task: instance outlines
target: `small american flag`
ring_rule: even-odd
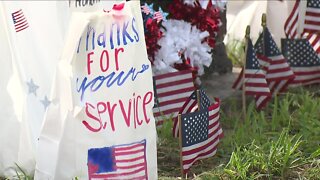
[[[98,148],[88,149],[88,166],[89,180],[98,179],[148,179],[147,171],[146,150],[146,140],[142,140],[142,141],[129,144],[113,146],[109,147]]]
[[[179,111],[185,102],[195,89],[193,78],[192,70],[186,70],[154,76],[155,86],[155,91],[156,105],[153,109],[154,116],[157,121],[157,125],[161,125],[165,119],[173,118],[177,117]]]
[[[254,96],[256,100],[256,105],[257,109],[259,109],[263,108],[271,97],[270,90],[267,83],[266,78],[265,71],[260,68],[260,64],[256,56],[255,50],[253,47],[252,42],[250,38],[248,38],[247,49],[246,65],[246,69],[242,68],[242,70],[237,79],[233,85],[233,88],[238,90],[242,89],[242,86],[244,82],[245,84],[245,94]],[[262,102],[262,97],[266,96],[263,100]],[[243,73],[245,73],[244,78],[243,77]]]
[[[265,28],[264,32],[260,34],[260,35],[255,45],[255,49],[257,50],[257,56],[260,62],[261,68],[265,70],[266,72],[266,79],[270,89],[271,93],[276,94],[279,92],[281,92],[285,91],[290,82],[294,79],[294,74],[286,60],[281,53],[272,37],[270,32],[269,32],[268,28]],[[267,62],[269,63],[264,63]],[[266,98],[268,97],[263,97]]]
[[[282,51],[284,55],[288,60],[288,62],[291,66],[291,67],[294,72],[296,77],[295,78],[291,85],[293,86],[304,85],[308,85],[318,83],[320,83],[320,59],[315,52],[308,41],[305,39],[282,39],[281,44],[282,42]]]
[[[163,13],[159,11],[158,11],[154,13],[153,19],[156,19],[158,23],[162,20],[163,20]]]
[[[196,111],[197,109],[198,111],[197,93],[197,91],[194,91],[186,101],[183,105],[181,109],[179,110],[179,114],[184,114]],[[203,89],[200,89],[199,91],[200,99],[199,97],[201,109],[204,109],[209,107],[211,103],[210,99],[208,97]],[[178,119],[176,118],[174,118],[174,122],[172,132],[174,137],[178,137],[179,135],[179,130]]]
[[[22,9],[19,10],[12,13],[12,17],[15,29],[16,32],[20,32],[20,31],[24,30],[29,27],[29,25],[26,18],[25,17],[23,13]]]
[[[185,174],[194,163],[198,160],[210,157],[216,154],[218,144],[223,133],[219,123],[219,119],[220,101],[218,101],[209,107],[198,111],[181,115],[181,136],[182,148],[181,152],[182,160],[182,167]]]
[[[146,4],[142,6],[141,5],[142,12],[146,14],[147,15],[151,13],[152,11],[148,5]]]
[[[306,10],[304,26],[304,30],[305,32],[318,33],[320,32],[320,1],[318,0],[307,0],[307,6]]]

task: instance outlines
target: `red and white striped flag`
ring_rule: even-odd
[[[306,32],[319,34],[320,32],[320,1],[318,0],[307,0],[307,4],[305,17],[304,26],[304,30],[302,31]]]
[[[255,97],[257,110],[263,108],[271,97],[270,90],[267,83],[266,78],[265,71],[260,68],[260,64],[256,56],[255,50],[253,46],[250,38],[248,38],[247,49],[246,65],[245,69],[243,68],[237,79],[233,85],[233,88],[238,90],[242,89],[243,84],[244,82],[245,88],[244,90],[246,95],[252,95]],[[245,73],[244,75],[243,77],[243,73]]]
[[[320,58],[320,34],[306,33],[306,32],[302,34],[303,37],[307,39],[314,50],[318,55]]]
[[[147,172],[146,149],[146,140],[142,140],[142,141],[129,144],[119,145],[109,147],[97,148],[93,148],[88,150],[88,170],[89,180],[110,179],[139,179],[148,180]]]
[[[255,45],[255,49],[257,50],[257,56],[260,62],[261,67],[265,70],[266,74],[266,79],[269,86],[270,92],[275,95],[279,92],[284,92],[289,84],[294,78],[294,74],[289,65],[284,57],[281,53],[272,37],[271,33],[269,32],[268,28],[265,28],[263,33],[261,33]],[[263,97],[266,98],[268,97]]]
[[[308,85],[313,84],[320,83],[320,59],[317,55],[313,50],[309,42],[305,39],[282,39],[281,43],[282,51],[284,55],[288,60],[294,72],[296,77],[290,86]]]
[[[154,116],[157,122],[157,125],[161,125],[165,119],[176,118],[179,111],[185,102],[195,89],[193,78],[192,70],[186,70],[154,76],[155,96],[156,101],[155,106],[153,109]]]
[[[198,160],[210,157],[215,155],[217,151],[217,147],[219,142],[223,135],[223,132],[220,125],[219,121],[220,115],[219,116],[220,104],[220,99],[212,105],[204,109],[190,113],[184,114],[181,115],[181,137],[182,147],[181,151],[182,161],[182,168],[184,173],[186,173],[194,163]]]
[[[26,18],[25,17],[23,13],[22,9],[19,10],[12,13],[12,19],[14,24],[15,30],[16,32],[20,32],[20,31],[24,30],[29,27],[29,25]]]
[[[299,9],[300,0],[296,0],[295,4],[290,14],[285,23],[284,28],[285,33],[288,38],[298,38],[298,34],[297,31],[298,27]]]

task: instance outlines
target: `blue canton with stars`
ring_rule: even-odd
[[[255,45],[256,51],[257,49],[257,54],[263,54],[263,48],[264,46],[265,53],[264,55],[268,56],[268,57],[281,55],[281,53],[274,40],[273,39],[271,34],[267,27],[266,29],[265,27],[265,32],[260,34],[258,39]]]
[[[208,108],[211,104],[211,102],[205,91],[203,89],[199,89],[200,101],[201,110],[202,109]],[[195,90],[190,96],[189,98],[192,99],[197,100],[197,96],[196,98],[197,94]]]
[[[282,50],[284,54],[284,56],[288,59],[288,63],[293,67],[309,67],[320,66],[320,59],[310,44],[306,39],[282,39]]]
[[[211,102],[205,91],[202,89],[200,89],[200,94],[199,92],[200,96],[200,101],[201,109],[203,109],[208,108],[211,104]]]
[[[182,145],[183,147],[187,147],[195,144],[200,143],[208,139],[209,114],[208,109],[205,109],[191,113],[181,115],[181,119],[182,125],[181,127],[182,131]]]
[[[258,69],[256,70],[260,69],[259,63],[255,53],[251,39],[248,39],[247,51],[246,64],[246,69]]]
[[[314,8],[320,8],[320,1],[318,0],[308,0],[307,3],[307,7]]]

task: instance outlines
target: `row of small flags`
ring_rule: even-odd
[[[165,120],[173,119],[173,124],[172,133],[174,137],[179,138],[180,146],[181,168],[182,175],[186,174],[193,164],[199,160],[213,156],[216,154],[218,144],[223,135],[219,121],[220,115],[219,116],[220,108],[220,100],[216,97],[213,103],[203,89],[195,90],[194,81],[192,70],[185,70],[176,72],[154,76],[155,98],[156,101],[153,110],[158,126],[162,125]]]
[[[318,54],[320,54],[320,1],[318,0],[308,0],[306,1],[296,0],[293,8],[285,23],[284,28],[285,33],[288,39],[296,39],[301,37],[299,36],[306,38],[309,42],[316,52]],[[304,15],[303,23],[301,26],[299,23],[299,18],[303,18]],[[304,9],[302,8],[306,7],[304,14],[300,14],[300,9]],[[298,31],[300,27],[302,29],[302,33],[301,35]],[[307,3],[305,7],[305,4],[302,3]]]
[[[249,35],[246,35],[246,62],[239,76],[232,87],[239,90],[243,89],[246,95],[253,95],[256,101],[257,110],[263,108],[271,98],[273,96],[285,91],[288,86],[311,85],[311,84],[320,83],[320,58],[307,39],[282,39],[281,44],[283,56],[281,53],[273,39],[271,34],[266,26],[263,26],[263,30],[254,46],[253,45]]]

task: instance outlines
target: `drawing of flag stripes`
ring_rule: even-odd
[[[157,121],[157,125],[161,125],[165,119],[173,118],[177,117],[178,113],[180,109],[195,89],[194,85],[193,80],[192,70],[186,70],[164,74],[154,76],[155,91],[156,105],[153,109],[154,116]]]
[[[16,33],[17,32],[19,32],[28,28],[29,26],[29,24],[28,24],[27,20],[24,15],[22,9],[19,10],[12,13],[12,17]]]
[[[132,179],[147,180],[148,178],[147,172],[146,149],[146,139],[141,141],[129,144],[118,145],[109,147],[97,148],[93,148],[88,150],[88,162],[89,180],[106,179]]]

